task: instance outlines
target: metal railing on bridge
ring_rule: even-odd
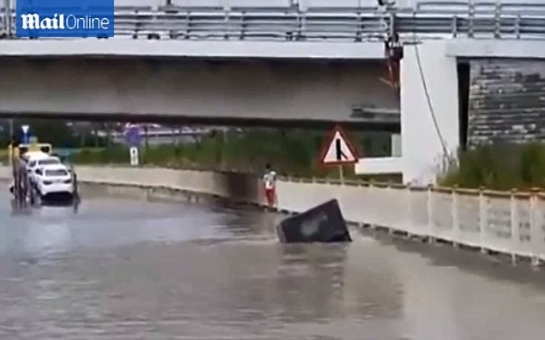
[[[545,2],[540,4],[502,3],[488,1],[469,3],[465,1],[420,1],[413,8],[379,7],[313,7],[302,10],[296,7],[282,8],[248,8],[224,10],[220,8],[207,8],[166,6],[157,8],[132,6],[119,6],[115,8],[115,38],[123,38],[207,40],[253,40],[286,41],[359,41],[381,40],[395,29],[403,40],[459,37],[517,39],[545,39]],[[0,10],[0,36],[6,39],[15,38],[15,16],[12,11]]]

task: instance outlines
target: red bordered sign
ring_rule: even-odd
[[[359,158],[356,150],[340,126],[336,126],[329,134],[323,147],[321,152],[320,161],[321,165],[352,165],[357,163]]]

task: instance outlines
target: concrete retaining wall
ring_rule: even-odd
[[[217,196],[231,199],[239,202],[261,204],[263,195],[257,179],[244,174],[230,173],[216,173],[204,171],[179,170],[155,168],[136,168],[114,167],[110,168],[88,167],[77,167],[78,178],[85,183],[111,184],[125,186],[139,186],[163,190],[171,190],[182,192],[194,193],[209,196]]]
[[[278,209],[287,212],[301,212],[332,198],[338,198],[345,219],[356,224],[383,227],[409,235],[424,237],[432,241],[440,240],[484,250],[509,254],[514,259],[520,256],[531,258],[534,264],[538,264],[545,259],[545,194],[539,193],[496,192],[473,190],[461,190],[399,186],[393,187],[365,184],[348,184],[330,183],[307,180],[282,179],[278,183]],[[120,167],[106,168],[81,166],[76,168],[81,182],[143,187],[165,191],[191,192],[228,198],[237,201],[259,205],[264,203],[259,179],[252,175],[152,168],[126,168]],[[0,168],[0,177],[9,178],[10,168]]]
[[[468,130],[468,143],[470,147],[495,143],[526,143],[530,141],[545,141],[545,89],[543,85],[545,81],[545,60],[494,59],[479,59],[471,61],[471,75],[469,95]]]

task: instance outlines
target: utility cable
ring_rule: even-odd
[[[438,122],[433,105],[431,99],[425,76],[420,56],[418,44],[419,43],[418,38],[415,31],[413,31],[415,54],[418,69],[421,81],[426,99],[428,108],[433,122],[436,133],[440,141],[443,152],[443,156],[448,162],[450,166],[453,160],[448,150],[440,128]]]
[[[443,150],[444,156],[450,163],[452,160],[451,156],[447,149],[446,144],[440,129],[430,96],[429,91],[425,77],[421,60],[418,46],[418,42],[416,40],[416,35],[414,32],[415,42],[415,53],[417,65],[427,103],[433,122],[438,137],[439,137],[441,145]]]

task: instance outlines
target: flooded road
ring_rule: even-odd
[[[0,339],[71,340],[97,339],[114,340],[194,339],[199,340],[246,339],[294,340],[371,339],[475,340],[542,339],[545,335],[545,276],[525,268],[515,268],[483,259],[478,254],[411,243],[379,241],[352,230],[354,242],[348,245],[328,245],[288,246],[278,244],[272,229],[279,216],[194,205],[158,203],[96,196],[86,198],[77,214],[63,208],[42,208],[30,216],[10,216],[6,195],[0,195]]]

